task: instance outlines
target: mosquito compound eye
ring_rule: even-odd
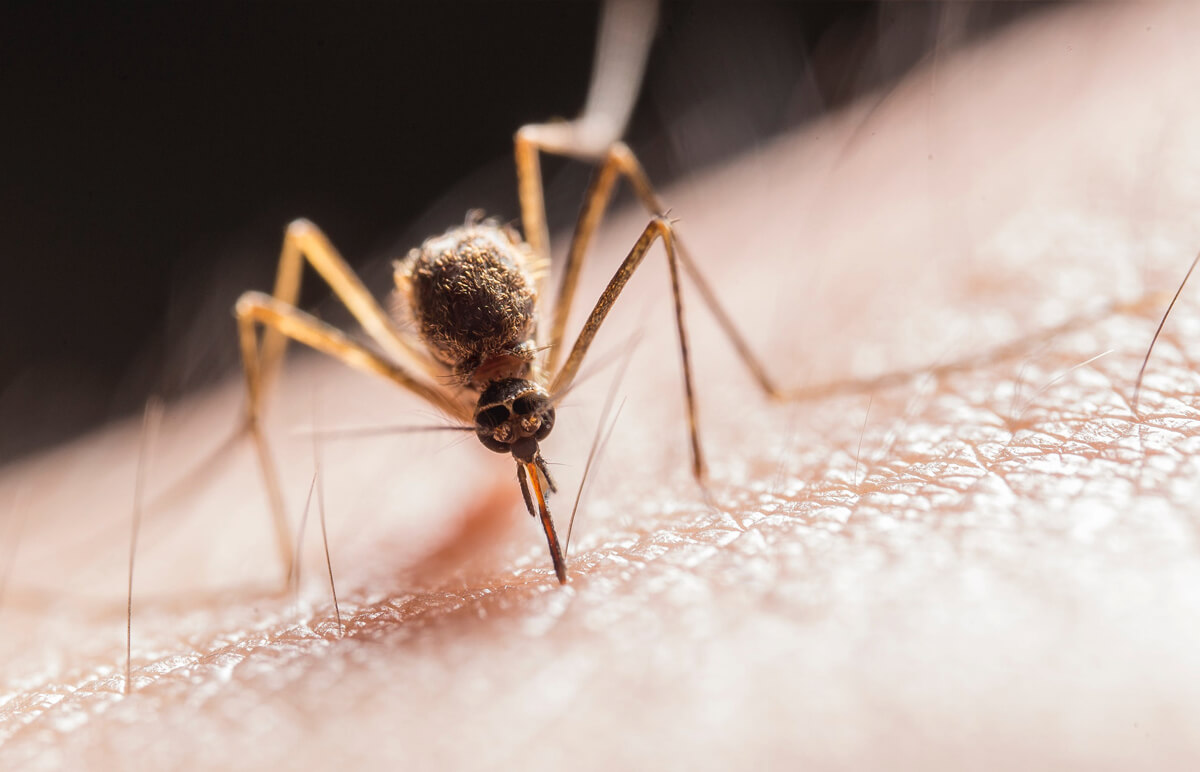
[[[541,425],[534,436],[539,441],[545,439],[551,431],[555,422],[555,407],[547,405],[540,414],[540,421]]]
[[[526,395],[520,397],[513,401],[512,406],[514,413],[520,416],[526,416],[532,414],[537,408],[539,400],[533,395]]]
[[[494,429],[507,421],[510,415],[509,409],[505,405],[501,404],[490,407],[477,413],[475,420],[478,427],[482,429]]]
[[[512,427],[507,423],[511,415],[507,406],[503,404],[496,404],[476,412],[475,420],[476,435],[482,444],[490,450],[499,453],[509,452],[509,446],[512,440]]]
[[[476,435],[480,442],[488,449],[497,453],[505,453],[509,452],[511,446],[509,442],[499,440],[494,436],[492,432],[485,430],[477,430]]]

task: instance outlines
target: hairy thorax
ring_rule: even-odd
[[[537,282],[540,269],[529,248],[514,230],[487,221],[467,224],[431,238],[395,264],[397,295],[394,311],[400,322],[410,324],[434,357],[460,378],[463,385],[478,391],[497,379],[529,376],[535,353]]]

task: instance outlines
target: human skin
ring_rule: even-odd
[[[1166,300],[1200,244],[1197,10],[1194,6],[1079,6],[1032,19],[918,72],[881,102],[851,109],[665,192],[687,244],[779,384],[814,387],[803,401],[773,404],[759,393],[693,292],[686,295],[710,479],[706,498],[692,481],[665,266],[657,250],[620,300],[596,346],[613,352],[644,332],[618,391],[625,408],[590,484],[572,542],[569,586],[556,584],[540,530],[524,513],[510,459],[442,436],[325,440],[321,468],[343,627],[334,620],[315,521],[310,519],[300,600],[279,591],[279,568],[253,454],[244,443],[182,495],[147,510],[136,567],[132,694],[124,696],[125,573],[139,425],[122,425],[8,469],[0,483],[15,503],[2,534],[24,522],[0,613],[0,768],[522,767],[997,767],[1192,767],[1200,750],[1200,592],[1195,500],[1200,488],[1196,303],[1184,293],[1151,360],[1137,415],[1130,408],[1135,375]],[[438,422],[406,394],[312,356],[292,356],[268,418],[292,511],[299,512],[313,472],[311,440],[296,427]],[[149,501],[223,440],[240,407],[240,382],[168,408],[150,470]],[[560,471],[560,533],[614,368],[609,366],[571,393],[543,450]],[[594,298],[647,219],[624,209],[602,230],[580,296]],[[910,369],[916,375],[872,387],[872,376]]]

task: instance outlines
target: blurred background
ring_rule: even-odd
[[[0,256],[5,288],[0,319],[0,461],[38,449],[139,409],[149,392],[172,398],[213,383],[238,367],[231,304],[245,288],[269,290],[285,224],[300,215],[316,221],[381,296],[388,288],[388,261],[479,207],[506,220],[517,218],[510,137],[523,123],[576,115],[586,97],[599,4],[582,2],[393,3],[8,4],[0,13]],[[922,61],[1044,9],[1043,3],[808,2],[775,4],[667,3],[662,10],[645,86],[627,136],[658,183],[693,173],[859,97],[884,100],[889,85]],[[566,227],[577,210],[588,170],[575,164],[545,163],[551,226]],[[304,304],[321,304],[327,292],[310,279]]]

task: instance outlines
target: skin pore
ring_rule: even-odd
[[[665,264],[657,248],[616,306],[596,345],[615,352],[643,332],[619,391],[625,408],[591,480],[571,546],[569,586],[555,582],[540,530],[525,514],[510,462],[442,435],[328,439],[320,444],[327,519],[344,629],[336,626],[312,511],[299,596],[282,593],[266,505],[249,445],[230,450],[203,483],[144,514],[134,595],[133,695],[123,698],[126,564],[139,425],[120,426],[3,470],[0,539],[16,538],[0,608],[0,768],[328,768],[332,765],[520,767],[940,766],[1181,767],[1200,750],[1192,728],[1200,691],[1200,559],[1195,504],[1200,487],[1196,301],[1185,291],[1149,365],[1137,417],[1129,407],[1136,370],[1166,301],[1200,244],[1200,111],[1195,98],[1197,8],[1107,5],[1048,12],[917,72],[880,104],[855,107],[664,193],[685,241],[779,384],[812,386],[912,368],[925,373],[876,390],[840,385],[801,403],[765,401],[685,282],[712,506],[692,483]],[[313,476],[311,427],[439,422],[411,397],[317,357],[292,356],[267,416],[294,522]],[[227,436],[242,398],[236,381],[167,410],[148,471],[150,500]],[[606,369],[571,393],[543,450],[565,492],[551,502],[561,533],[611,379]],[[600,232],[579,298],[593,299],[649,218],[625,209]]]

